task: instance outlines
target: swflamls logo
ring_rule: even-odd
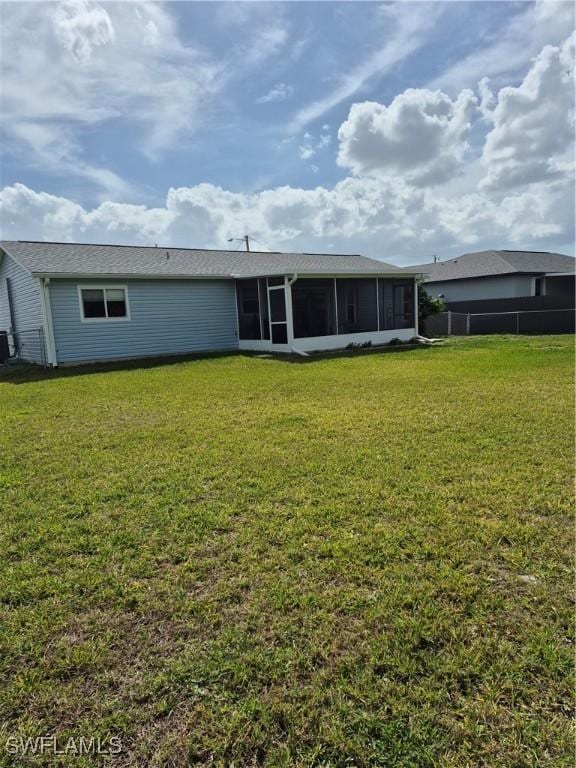
[[[86,755],[118,755],[122,750],[121,739],[115,735],[107,738],[81,736],[58,740],[54,735],[44,735],[35,737],[9,736],[5,742],[5,751],[11,755],[73,755],[77,756]]]

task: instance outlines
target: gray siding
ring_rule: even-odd
[[[16,339],[18,346],[18,358],[27,361],[40,363],[45,361],[43,329],[43,319],[39,281],[35,278],[8,255],[0,255],[0,330],[9,330],[16,335]],[[8,299],[7,278],[10,282],[10,286],[15,325],[12,329]]]
[[[532,295],[532,277],[524,275],[506,275],[499,277],[492,277],[463,279],[441,282],[430,282],[423,285],[432,296],[443,294],[447,302],[453,302],[486,299],[512,298]]]
[[[53,279],[50,283],[50,297],[57,358],[58,362],[79,362],[238,349],[235,286],[233,280],[128,280],[82,281]],[[123,285],[127,287],[131,320],[82,323],[77,286],[97,285]]]

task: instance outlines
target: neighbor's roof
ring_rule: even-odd
[[[248,277],[285,274],[363,274],[370,273],[375,274],[404,273],[408,271],[380,261],[357,255],[348,255],[234,251],[173,248],[21,241],[1,241],[0,246],[26,269],[37,276],[106,276],[111,275],[121,277]]]
[[[450,260],[407,267],[410,272],[421,272],[426,275],[425,282],[431,282],[452,280],[519,273],[556,273],[561,272],[574,273],[576,260],[572,257],[558,253],[500,250],[489,250],[473,253],[468,253]]]

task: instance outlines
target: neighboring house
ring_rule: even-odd
[[[574,295],[575,258],[556,253],[495,250],[464,254],[454,259],[408,267],[410,271],[423,272],[426,290],[434,297],[442,296],[448,305],[490,300],[513,299],[522,297],[553,296],[561,298]]]
[[[497,250],[465,254],[454,259],[408,267],[411,272],[416,271],[424,274],[424,287],[431,296],[443,298],[447,309],[454,313],[461,313],[472,316],[469,320],[454,318],[463,329],[466,325],[471,333],[512,332],[574,332],[575,259],[558,253]],[[436,321],[430,320],[428,327],[439,333]]]
[[[10,340],[20,359],[52,365],[226,350],[253,350],[295,353],[343,348],[351,344],[384,344],[395,338],[407,340],[417,335],[416,272],[360,256],[317,254],[241,252],[173,248],[8,241],[0,242],[0,330],[8,331]]]

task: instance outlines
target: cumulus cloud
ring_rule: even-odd
[[[274,86],[265,94],[256,99],[254,103],[261,104],[284,101],[292,96],[294,92],[294,88],[291,86],[283,83],[279,83]]]
[[[556,179],[566,174],[571,164],[571,157],[574,140],[574,49],[576,37],[574,33],[561,47],[546,46],[537,57],[527,75],[519,86],[502,88],[494,100],[494,109],[485,108],[484,112],[493,123],[493,127],[486,139],[482,158],[488,172],[482,186],[489,188],[504,188]]]
[[[338,133],[340,144],[337,163],[359,175],[383,176],[401,173],[404,179],[418,186],[441,184],[458,172],[467,149],[472,115],[477,108],[477,99],[471,90],[464,90],[453,100],[443,92],[421,89],[409,89],[393,99],[389,106],[373,102],[354,104],[351,108],[347,119],[341,126]]]
[[[353,105],[339,131],[338,163],[353,173],[333,186],[308,189],[283,186],[250,193],[232,192],[209,183],[171,188],[154,207],[108,200],[92,207],[14,183],[0,192],[2,237],[215,247],[226,247],[229,236],[245,231],[276,249],[357,252],[398,263],[417,263],[436,253],[455,255],[463,250],[499,247],[568,249],[574,238],[574,184],[569,162],[573,143],[572,40],[561,45],[544,47],[523,79],[515,79],[516,86],[496,89],[485,79],[478,86],[478,96],[468,89],[451,96],[441,90],[409,89],[386,104],[367,102]],[[57,88],[44,103],[34,103],[39,91],[13,93],[18,79],[8,78],[8,101],[16,118],[8,122],[12,139],[36,148],[36,153],[66,170],[75,162],[76,171],[116,190],[116,200],[134,200],[122,192],[119,178],[96,176],[109,171],[83,165],[73,132],[61,130],[55,139],[58,120],[71,105],[70,95]],[[123,99],[102,101],[85,95],[82,85],[91,84],[97,62],[107,49],[118,44],[117,19],[111,15],[113,38],[92,28],[100,23],[90,10],[82,24],[70,26],[68,47],[58,54],[74,61],[82,79],[65,81],[81,109],[75,119],[84,126],[106,119]],[[306,161],[330,145],[329,126],[294,138],[293,146]],[[162,47],[169,31],[162,26],[165,20],[155,5],[139,29],[148,36],[146,45]],[[31,70],[42,78],[43,52]],[[87,43],[74,44],[74,35],[87,35]],[[469,146],[472,132],[477,142],[473,152]],[[17,60],[14,65],[21,73],[23,65]]]
[[[127,243],[161,244],[194,247],[225,247],[232,232],[247,231],[277,249],[354,251],[399,263],[415,262],[432,253],[458,251],[465,247],[492,247],[496,244],[521,247],[531,244],[567,243],[572,235],[573,190],[568,182],[557,182],[496,200],[481,192],[442,198],[430,190],[414,188],[397,179],[350,177],[330,188],[300,189],[286,186],[251,194],[235,193],[210,184],[169,189],[163,205],[156,207],[110,203],[87,209],[66,198],[34,191],[21,184],[6,187],[1,193],[3,237]]]

